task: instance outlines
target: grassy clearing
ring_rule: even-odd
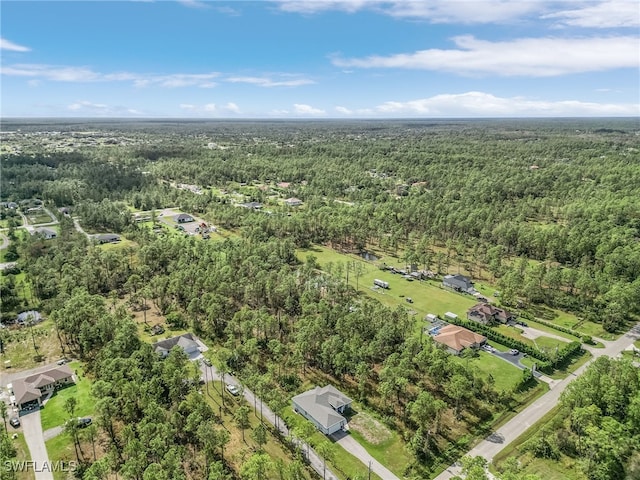
[[[401,478],[405,469],[412,461],[406,450],[403,442],[397,432],[392,431],[379,421],[364,411],[358,411],[358,413],[349,419],[349,426],[351,434],[374,458]],[[355,407],[357,411],[360,408],[356,403]]]
[[[303,262],[308,255],[313,255],[324,270],[334,270],[338,264],[347,265],[360,264],[364,273],[358,279],[350,270],[349,277],[349,283],[365,294],[377,299],[382,303],[391,307],[402,305],[417,313],[416,317],[421,320],[427,313],[433,313],[442,317],[446,311],[451,311],[462,317],[466,317],[466,311],[477,302],[473,297],[459,294],[443,289],[437,281],[407,281],[399,275],[381,270],[374,264],[363,259],[357,255],[343,254],[327,247],[315,246],[311,248],[298,250],[298,256]],[[375,278],[389,282],[390,288],[387,290],[373,290],[373,282]],[[414,301],[410,304],[405,301],[408,296]],[[343,274],[346,280],[346,270]],[[384,257],[378,261],[385,261]]]
[[[485,378],[492,376],[495,382],[495,388],[500,391],[505,391],[513,389],[519,382],[522,378],[522,371],[510,363],[501,359],[496,356],[480,350],[477,357],[471,358],[454,357],[454,360],[465,366],[482,373]]]
[[[64,407],[66,400],[71,397],[75,397],[77,403],[74,415],[77,417],[89,416],[94,414],[95,400],[91,394],[91,383],[84,374],[83,368],[79,362],[70,362],[69,367],[76,372],[77,380],[75,385],[70,386],[58,391],[48,400],[45,406],[41,411],[41,418],[43,431],[54,427],[63,425],[69,417]]]
[[[5,346],[5,353],[0,356],[0,361],[4,364],[8,359],[11,367],[16,370],[28,369],[58,360],[62,357],[60,343],[57,336],[54,325],[52,320],[47,320],[31,328],[27,327],[23,327],[15,330],[11,329],[9,334],[9,338]],[[34,338],[38,349],[38,353],[43,356],[43,360],[39,362],[35,361]]]
[[[63,433],[45,442],[49,460],[53,462],[58,461],[62,461],[66,462],[77,461],[72,439],[68,434]],[[68,478],[75,478],[67,472],[57,471],[53,473],[54,480],[65,480]],[[82,450],[88,457],[91,448],[88,444]]]
[[[598,337],[607,340],[613,340],[617,336],[604,331],[601,324],[599,324],[579,318],[573,314],[554,309],[549,308],[545,306],[536,305],[530,309],[532,314],[536,317],[554,323],[563,327],[575,330],[586,335]]]
[[[44,223],[50,223],[54,220],[44,211],[34,215],[27,215],[28,220],[30,225],[36,225]]]
[[[114,243],[106,243],[98,245],[97,244],[97,248],[104,250],[118,250],[123,249],[129,247],[137,247],[137,243],[134,242],[121,236],[121,241]]]

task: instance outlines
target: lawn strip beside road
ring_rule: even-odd
[[[558,404],[561,394],[574,379],[584,373],[593,360],[603,355],[615,357],[640,338],[640,323],[615,341],[607,342],[604,349],[597,349],[592,352],[593,356],[591,360],[580,367],[574,373],[555,385],[548,393],[538,399],[516,416],[469,451],[466,455],[473,456],[481,456],[490,461],[503,449],[539,420]],[[459,466],[452,465],[435,478],[439,480],[447,480],[460,473]]]

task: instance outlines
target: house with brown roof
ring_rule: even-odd
[[[478,303],[468,310],[467,315],[467,319],[487,325],[497,324],[498,323],[504,324],[515,319],[516,316],[506,310],[496,307],[487,303]]]
[[[441,327],[438,334],[433,337],[434,341],[446,347],[449,352],[455,355],[459,355],[465,348],[478,348],[486,342],[487,338],[463,327],[452,325]]]
[[[19,410],[42,406],[43,397],[53,393],[58,389],[74,382],[73,377],[73,372],[68,365],[61,365],[26,377],[22,379],[15,380],[12,384],[13,394],[15,398],[15,404]]]

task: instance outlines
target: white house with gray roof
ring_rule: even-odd
[[[330,435],[344,428],[347,424],[346,418],[342,415],[350,406],[352,399],[348,397],[331,385],[323,387],[317,387],[292,398],[292,402],[294,411],[301,414],[315,425],[317,429],[326,435]]]
[[[154,350],[161,358],[165,358],[173,347],[177,346],[181,348],[189,358],[200,354],[200,346],[192,334],[188,333],[182,335],[159,341],[153,344]]]

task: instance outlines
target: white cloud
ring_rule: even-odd
[[[280,9],[284,11],[305,14],[313,14],[325,11],[334,10],[346,11],[352,13],[360,10],[368,6],[374,6],[381,2],[370,0],[276,0],[280,5]]]
[[[240,109],[237,104],[236,104],[232,102],[228,102],[223,108],[223,110],[224,110],[231,113],[237,114],[241,113]]]
[[[499,42],[479,40],[470,35],[452,38],[458,49],[432,49],[388,56],[371,56],[364,58],[343,59],[338,57],[333,59],[334,65],[341,67],[418,69],[426,70],[445,71],[469,75],[526,76],[541,77],[624,68],[639,68],[640,58],[638,54],[638,39],[631,36],[565,39],[561,38],[525,38]]]
[[[389,101],[375,107],[374,110],[378,116],[391,117],[395,116],[448,117],[499,117],[522,116],[555,117],[562,116],[636,116],[640,110],[640,104],[606,104],[573,100],[553,101],[530,99],[523,97],[498,97],[489,93],[472,91],[460,94],[442,94],[427,98],[403,102],[397,101]]]
[[[382,14],[398,18],[421,19],[436,23],[453,23],[478,24],[509,21],[539,11],[544,3],[543,0],[516,1],[512,0],[393,0],[276,0],[281,10],[309,15],[334,10],[352,13],[366,9],[372,10]]]
[[[278,87],[282,86],[287,87],[293,87],[316,83],[310,79],[300,78],[289,80],[273,80],[268,77],[230,77],[225,80],[232,83],[244,83],[251,84],[263,87]]]
[[[579,8],[560,11],[541,16],[542,18],[549,19],[557,19],[561,25],[595,28],[640,27],[640,7],[637,0],[608,0],[596,3],[578,4]]]
[[[491,0],[455,1],[444,0],[440,1],[397,1],[384,10],[386,14],[399,18],[417,18],[426,19],[433,23],[456,23],[471,24],[500,23],[519,18],[536,11],[540,8],[541,2],[537,1]]]
[[[1,66],[2,74],[12,76],[35,77],[48,80],[68,82],[85,82],[100,80],[100,75],[90,69],[82,67],[74,67],[54,66],[35,64],[18,64],[10,66]]]
[[[27,52],[32,50],[28,47],[16,44],[10,41],[3,38],[0,38],[0,50],[5,50],[19,52]]]
[[[228,103],[220,106],[214,103],[209,103],[201,105],[186,103],[179,104],[179,108],[189,113],[190,115],[197,116],[209,117],[213,115],[215,116],[236,115],[241,113],[240,109],[237,104],[229,101]]]
[[[1,67],[2,75],[29,77],[45,80],[67,82],[103,82],[107,81],[126,82],[132,82],[136,87],[158,86],[170,88],[194,86],[205,88],[211,88],[217,84],[211,81],[220,75],[216,72],[212,72],[200,74],[180,73],[164,75],[148,74],[143,74],[128,72],[101,73],[85,67],[56,66],[40,64],[17,64]]]
[[[350,115],[354,112],[343,106],[336,106],[335,109],[338,113],[346,115]]]
[[[302,115],[324,115],[325,111],[321,109],[315,108],[309,105],[305,104],[294,104],[294,113]]]
[[[93,116],[101,116],[105,117],[114,116],[128,116],[135,115],[137,116],[144,115],[144,113],[136,109],[123,106],[115,106],[83,100],[74,103],[67,106],[67,109],[75,115],[84,116],[90,115]]]
[[[206,9],[211,7],[207,4],[207,3],[195,0],[178,0],[178,3],[182,4],[184,6],[191,8],[202,9]]]

